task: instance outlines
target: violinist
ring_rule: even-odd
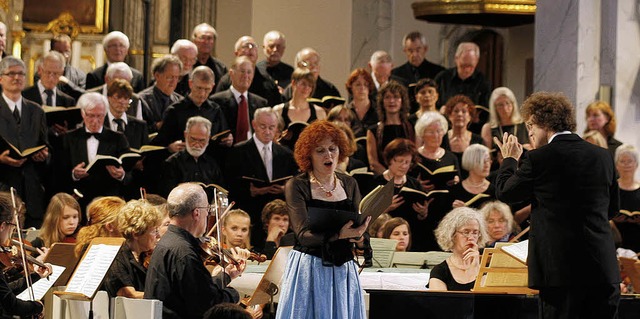
[[[25,277],[21,279],[11,282],[7,282],[3,270],[0,274],[0,318],[12,318],[12,316],[43,316],[44,305],[39,301],[23,301],[16,298],[16,294],[21,292],[27,288]],[[5,243],[9,241],[16,226],[14,213],[13,213],[11,197],[9,193],[3,192],[0,195],[0,242]],[[45,268],[34,265],[35,273],[30,275],[32,283],[49,275],[52,269]]]
[[[80,207],[77,201],[71,195],[64,193],[57,193],[51,199],[47,208],[42,226],[38,237],[31,242],[32,246],[37,248],[48,247],[57,242],[68,243],[76,243],[76,236],[81,220]]]
[[[163,301],[163,318],[167,319],[176,318],[201,318],[206,311],[214,305],[224,302],[239,302],[239,293],[233,287],[227,287],[228,283],[243,273],[248,255],[248,251],[234,248],[230,250],[237,264],[230,263],[224,267],[224,275],[212,277],[205,266],[202,255],[203,251],[199,237],[205,234],[208,214],[211,210],[207,200],[207,195],[201,186],[195,183],[184,183],[179,185],[170,192],[167,199],[167,206],[171,220],[168,230],[158,243],[152,255],[147,273],[144,299],[157,299]]]
[[[121,208],[118,217],[118,227],[119,231],[126,240],[124,244],[119,251],[111,267],[108,272],[105,282],[105,289],[111,297],[122,296],[129,298],[142,299],[144,293],[146,273],[146,269],[144,265],[145,255],[150,253],[154,249],[159,238],[160,238],[158,228],[162,220],[162,216],[157,207],[152,205],[144,200],[131,200]]]

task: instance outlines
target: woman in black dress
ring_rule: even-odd
[[[519,143],[522,144],[524,149],[531,150],[531,145],[529,144],[528,131],[520,114],[518,103],[513,92],[508,87],[499,87],[494,90],[491,95],[489,101],[489,114],[490,112],[489,122],[483,125],[481,135],[486,146],[490,148],[496,148],[493,142],[493,137],[497,137],[501,141],[504,133],[508,133],[517,137]]]
[[[463,152],[472,144],[483,144],[483,140],[481,136],[471,132],[468,128],[471,121],[475,116],[476,111],[474,103],[467,96],[461,95],[457,95],[450,98],[447,102],[445,106],[446,111],[445,115],[451,123],[451,128],[444,137],[442,147],[454,153],[458,158],[459,162],[461,162]],[[465,178],[468,172],[463,169],[460,173],[461,178]]]
[[[489,149],[485,146],[481,144],[473,144],[466,149],[462,157],[462,167],[469,171],[469,175],[460,183],[452,187],[449,194],[452,201],[452,207],[455,208],[465,206],[476,208],[481,207],[483,203],[489,200],[495,199],[495,187],[486,179],[489,175],[491,166],[491,161]]]
[[[619,177],[618,181],[620,196],[620,212],[612,219],[619,231],[622,238],[621,247],[632,250],[637,253],[640,252],[640,182],[635,180],[635,174],[638,167],[638,152],[634,146],[628,144],[624,144],[617,148],[615,158],[615,162]]]

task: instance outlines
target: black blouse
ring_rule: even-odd
[[[613,219],[614,222],[619,231],[622,238],[622,242],[621,247],[632,250],[635,252],[640,252],[640,215],[636,215],[630,216],[630,214],[618,213]],[[620,196],[620,209],[631,213],[640,211],[640,188],[635,190],[629,191],[621,189],[619,190]]]
[[[473,287],[475,283],[475,280],[471,282],[464,284],[459,283],[454,279],[446,261],[446,260],[441,263],[435,266],[430,272],[430,278],[434,278],[438,279],[442,281],[446,284],[448,291],[470,291]],[[428,289],[428,283],[427,286]]]

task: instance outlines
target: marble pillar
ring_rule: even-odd
[[[535,25],[534,91],[543,91],[562,92],[576,105],[577,132],[583,132],[585,125],[584,110],[588,104],[594,100],[599,89],[600,55],[600,1],[588,1],[570,0],[566,1],[544,0],[538,0]]]

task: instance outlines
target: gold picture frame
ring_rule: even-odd
[[[28,30],[44,32],[47,28],[50,22],[58,18],[63,12],[68,12],[78,24],[80,27],[80,33],[95,33],[99,34],[108,29],[109,13],[109,0],[97,0],[93,1],[81,0],[48,0],[44,2],[41,0],[24,0],[23,23],[23,28]],[[50,10],[55,7],[58,10]]]

